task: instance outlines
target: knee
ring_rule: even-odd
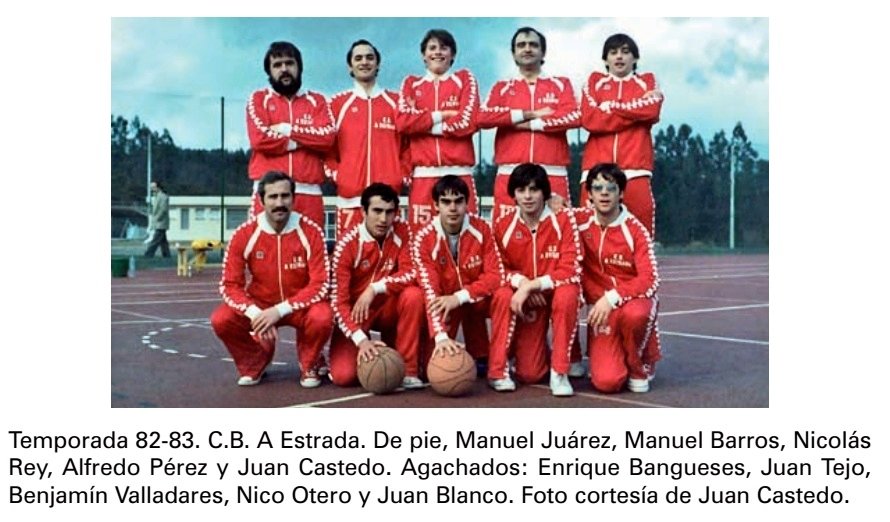
[[[326,328],[331,329],[333,325],[333,312],[330,304],[326,301],[322,301],[312,305],[308,310],[308,314],[307,321],[315,328]]]
[[[502,286],[496,290],[493,294],[492,299],[492,303],[509,303],[512,297],[514,292],[511,286]]]
[[[357,382],[357,373],[355,365],[332,366],[329,373],[332,383],[338,386],[345,387],[355,386]]]
[[[223,304],[215,309],[210,318],[212,328],[217,335],[220,336],[225,332],[230,330],[235,323],[233,320],[234,314],[229,310],[227,305]]]
[[[622,390],[626,379],[626,372],[613,372],[591,371],[591,382],[593,387],[598,391],[605,393],[616,393]]]
[[[547,374],[549,369],[545,366],[533,368],[517,368],[514,373],[514,376],[519,383],[526,384],[534,384],[542,381]]]
[[[402,290],[399,296],[399,301],[403,308],[403,309],[411,311],[417,308],[423,311],[424,307],[424,299],[422,291],[418,286],[408,286]]]
[[[552,305],[554,310],[558,309],[563,310],[577,310],[579,306],[579,300],[580,292],[576,284],[567,284],[556,288],[554,291]]]

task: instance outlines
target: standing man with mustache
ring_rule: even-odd
[[[430,196],[433,187],[444,175],[459,176],[469,190],[467,204],[469,212],[475,214],[479,212],[476,189],[472,174],[476,161],[472,137],[477,129],[477,113],[479,109],[478,83],[472,73],[466,69],[450,72],[457,53],[457,45],[451,33],[442,29],[432,29],[426,33],[420,45],[421,54],[427,70],[422,76],[410,75],[403,80],[400,96],[397,128],[410,139],[410,156],[413,169],[409,199],[409,226],[416,232],[433,218],[435,204]]]
[[[655,203],[651,188],[651,178],[654,165],[654,156],[651,129],[659,120],[664,97],[652,73],[637,73],[637,62],[641,54],[636,43],[629,35],[619,33],[611,36],[605,41],[602,52],[606,73],[595,71],[591,74],[583,90],[581,108],[582,126],[590,132],[583,154],[581,201],[587,202],[586,183],[583,173],[600,163],[616,163],[628,179],[623,201],[628,211],[639,219],[654,239]]]
[[[407,157],[407,141],[402,139],[396,128],[398,93],[380,88],[376,83],[382,59],[378,50],[368,40],[358,40],[352,44],[346,56],[348,70],[354,81],[354,88],[339,93],[332,97],[331,103],[337,131],[336,146],[332,149],[326,164],[330,171],[329,175],[337,185],[337,238],[361,222],[362,214],[361,191],[375,182],[385,183],[394,189],[397,194],[401,192],[403,184],[409,184],[410,168]]]
[[[318,387],[320,382],[316,366],[323,347],[330,337],[333,325],[333,314],[327,298],[328,284],[328,261],[322,229],[312,220],[291,210],[295,183],[286,173],[272,171],[258,181],[257,191],[263,206],[263,212],[240,226],[233,234],[225,254],[222,279],[219,287],[224,302],[211,315],[212,327],[232,356],[239,375],[237,383],[240,387],[258,384],[274,355],[280,326],[291,326],[297,330],[297,351],[301,370],[300,385],[306,388]]]
[[[323,164],[324,156],[334,145],[335,131],[331,110],[323,95],[310,91],[301,93],[303,66],[301,53],[293,43],[279,41],[271,44],[264,58],[264,68],[271,87],[255,91],[249,99],[246,110],[248,135],[252,152],[248,167],[249,176],[254,182],[254,195],[251,216],[261,212],[263,207],[256,191],[257,180],[270,171],[284,172],[295,181],[293,208],[320,225],[324,225],[324,209],[321,186],[325,179]]]
[[[545,36],[532,27],[522,27],[515,32],[511,41],[511,50],[519,73],[517,77],[496,82],[479,114],[480,128],[497,128],[495,140],[495,162],[498,166],[494,189],[494,208],[492,214],[492,223],[514,209],[514,200],[508,193],[507,187],[510,174],[517,165],[524,163],[538,163],[547,173],[552,192],[549,204],[556,212],[570,203],[567,174],[570,157],[566,131],[579,126],[580,118],[571,82],[566,77],[546,76],[541,73],[547,48]]]

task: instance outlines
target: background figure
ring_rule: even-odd
[[[149,226],[153,231],[151,240],[148,245],[144,255],[149,258],[154,256],[156,250],[160,245],[163,258],[170,257],[170,252],[166,232],[169,227],[169,198],[162,186],[158,181],[151,182],[151,190],[154,195],[151,208],[150,222]]]

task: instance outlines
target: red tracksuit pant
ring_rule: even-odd
[[[404,360],[406,376],[418,376],[418,355],[425,319],[425,307],[422,291],[416,286],[405,287],[398,295],[380,295],[375,298],[370,307],[370,316],[362,325],[363,331],[367,332],[372,329],[380,332],[382,341],[399,352]],[[358,348],[352,340],[346,337],[339,328],[335,328],[331,339],[330,358],[330,377],[337,386],[353,386],[357,381],[357,362]]]
[[[638,298],[629,301],[609,314],[606,326],[597,328],[588,327],[588,345],[590,349],[590,360],[591,381],[595,389],[609,393],[620,391],[628,378],[645,379],[654,375],[655,364],[660,358],[660,344],[657,331],[657,298]]]
[[[517,317],[510,309],[510,301],[514,292],[511,287],[502,287],[496,291],[492,300],[492,339],[489,352],[488,379],[499,379],[507,376],[507,361],[511,354],[515,357],[515,377],[521,383],[534,383],[543,379],[551,368],[558,373],[564,374],[568,372],[570,364],[570,354],[577,328],[580,289],[575,285],[564,285],[543,293],[547,301],[547,306],[530,310],[528,318]],[[552,348],[548,365],[547,332],[552,323]]]
[[[234,310],[226,304],[222,304],[211,314],[211,323],[214,331],[227,348],[233,359],[239,375],[258,378],[262,372],[272,361],[276,347],[257,342],[251,334],[251,322],[249,318]],[[333,325],[333,313],[329,303],[323,300],[303,310],[293,312],[283,318],[277,323],[276,327],[291,326],[297,330],[297,353],[302,371],[306,371],[314,366],[325,344],[329,339]]]

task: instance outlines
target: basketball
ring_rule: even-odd
[[[467,394],[472,390],[477,374],[475,362],[472,356],[463,349],[456,355],[433,356],[430,360],[427,369],[427,376],[430,384],[434,391],[443,396],[455,397]]]
[[[391,392],[400,386],[405,374],[404,362],[400,354],[394,349],[385,346],[378,347],[379,355],[370,361],[359,361],[357,369],[357,375],[360,383],[364,389],[375,394],[385,394]]]

